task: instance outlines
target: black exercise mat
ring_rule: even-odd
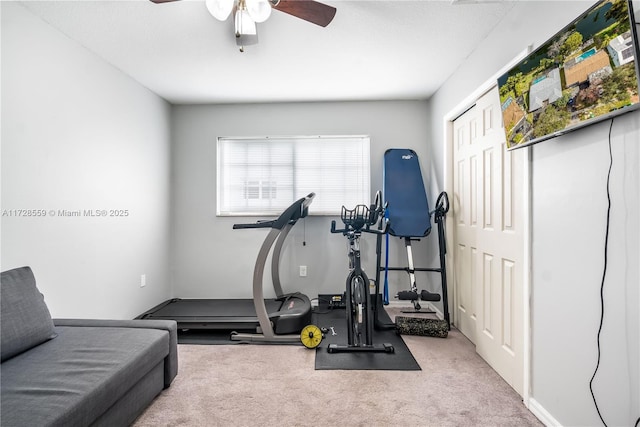
[[[347,345],[347,323],[345,309],[336,309],[330,310],[321,306],[313,315],[313,323],[319,327],[329,329],[320,345],[316,350],[315,369],[320,370],[421,370],[419,365],[402,339],[394,330],[374,331],[373,340],[374,344],[390,343],[394,348],[394,353],[345,352],[329,353],[327,348],[329,344]],[[380,321],[384,323],[392,322],[384,309],[380,306],[379,317]],[[333,327],[337,335],[333,336],[330,328]]]

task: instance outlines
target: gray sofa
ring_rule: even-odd
[[[1,273],[1,307],[0,426],[125,426],[131,424],[163,389],[168,387],[177,374],[177,330],[175,321],[52,319],[42,294],[38,291],[33,273],[28,266]]]

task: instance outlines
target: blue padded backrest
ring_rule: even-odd
[[[426,237],[431,230],[430,214],[427,197],[417,154],[411,149],[390,149],[385,152],[383,172],[383,194],[384,202],[388,204],[387,211],[390,223],[389,233],[394,236],[405,237]]]

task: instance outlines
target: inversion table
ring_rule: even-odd
[[[376,293],[379,294],[380,273],[385,271],[383,302],[388,305],[388,271],[404,271],[408,273],[410,281],[410,290],[401,291],[395,296],[399,299],[412,301],[414,312],[420,312],[421,307],[419,301],[441,301],[441,295],[424,290],[418,293],[415,275],[415,271],[433,272],[440,273],[444,319],[450,328],[450,321],[447,294],[446,267],[446,242],[444,228],[444,218],[449,208],[448,195],[443,191],[438,197],[435,210],[430,212],[423,179],[417,154],[412,149],[390,149],[385,152],[383,175],[383,196],[386,208],[385,214],[389,221],[389,232],[386,236],[386,247],[385,266],[381,263],[382,249],[382,236],[378,236],[376,252],[377,256]],[[440,266],[435,268],[418,267],[414,266],[411,242],[428,236],[432,230],[431,219],[432,213],[438,229],[439,255]],[[402,239],[405,245],[408,263],[407,267],[392,267],[388,266],[389,234]]]

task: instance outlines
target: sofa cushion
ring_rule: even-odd
[[[22,267],[1,273],[1,289],[0,293],[1,307],[0,313],[1,337],[1,361],[3,362],[13,356],[55,337],[54,327],[50,313],[44,301],[43,295],[38,291],[33,273],[30,267]]]
[[[173,320],[144,320],[138,319],[134,320],[118,319],[59,319],[53,318],[54,326],[95,327],[128,328],[157,329],[165,331],[169,334],[169,353],[165,360],[164,366],[165,372],[164,384],[165,388],[169,387],[174,378],[177,376],[178,370],[177,337],[177,322]]]
[[[86,426],[91,424],[109,409],[150,371],[162,364],[169,351],[169,332],[153,329],[96,327],[56,327],[57,337],[11,359],[0,365],[0,410],[2,414],[2,426]],[[155,394],[159,393],[163,387],[161,376]]]

